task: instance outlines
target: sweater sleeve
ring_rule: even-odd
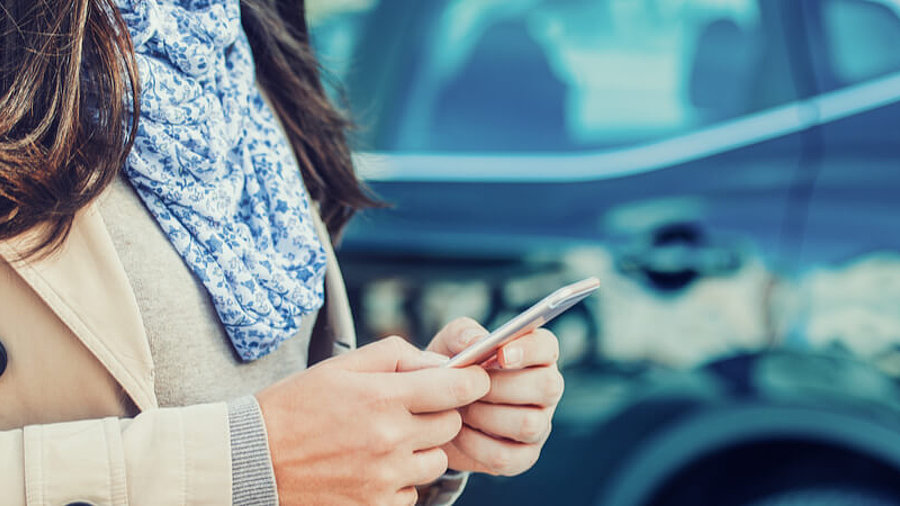
[[[453,504],[462,494],[468,480],[469,473],[448,470],[444,475],[433,483],[427,486],[419,488],[419,499],[416,505],[423,506],[448,506]]]
[[[232,469],[232,500],[234,505],[243,506],[269,506],[278,504],[277,489],[264,421],[258,404],[254,396],[245,396],[230,402],[228,412],[231,441]]]

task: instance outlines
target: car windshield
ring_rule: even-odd
[[[625,1],[621,0],[450,0],[422,2],[414,8],[401,2],[345,2],[314,18],[314,33],[327,67],[348,83],[351,104],[371,136],[370,147],[390,151],[556,151],[589,150],[631,145],[670,136],[779,103],[778,83],[765,83],[764,33],[756,0]],[[369,25],[399,19],[406,24],[374,30]],[[354,69],[367,72],[365,79],[353,74]],[[375,104],[382,104],[374,118],[371,113]],[[366,59],[377,59],[381,64],[373,67]],[[408,9],[404,16],[390,11]]]

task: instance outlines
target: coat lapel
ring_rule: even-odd
[[[141,410],[158,407],[153,387],[153,365],[148,342],[134,294],[101,216],[93,205],[76,216],[70,235],[63,246],[48,257],[25,261],[18,260],[34,238],[33,233],[8,241],[0,241],[0,257],[4,258],[107,369]]]

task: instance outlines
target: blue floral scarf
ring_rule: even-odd
[[[237,353],[245,362],[264,356],[298,331],[302,318],[322,306],[326,256],[313,225],[309,201],[292,151],[257,86],[251,50],[241,25],[239,0],[116,0],[133,39],[142,89],[137,139],[123,171],[180,255],[207,289]]]

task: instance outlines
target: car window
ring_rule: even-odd
[[[831,87],[838,87],[857,83],[891,73],[900,71],[900,53],[897,49],[900,45],[900,0],[825,0],[822,6],[822,28],[827,40],[827,56],[834,81]]]
[[[404,85],[395,87],[401,98],[380,97],[393,105],[380,114],[394,116],[382,126],[395,131],[379,136],[375,148],[402,151],[562,151],[626,146],[670,136],[792,100],[793,92],[783,50],[763,24],[758,0],[685,0],[677,2],[654,0],[451,0],[427,3],[435,11],[420,17],[422,40],[385,47],[384,51],[408,52],[397,60],[418,62],[402,70]],[[332,53],[340,41],[319,39],[323,50]],[[360,38],[354,42],[364,47],[370,42]],[[377,79],[355,83],[362,86]],[[361,91],[349,89],[351,97]]]

